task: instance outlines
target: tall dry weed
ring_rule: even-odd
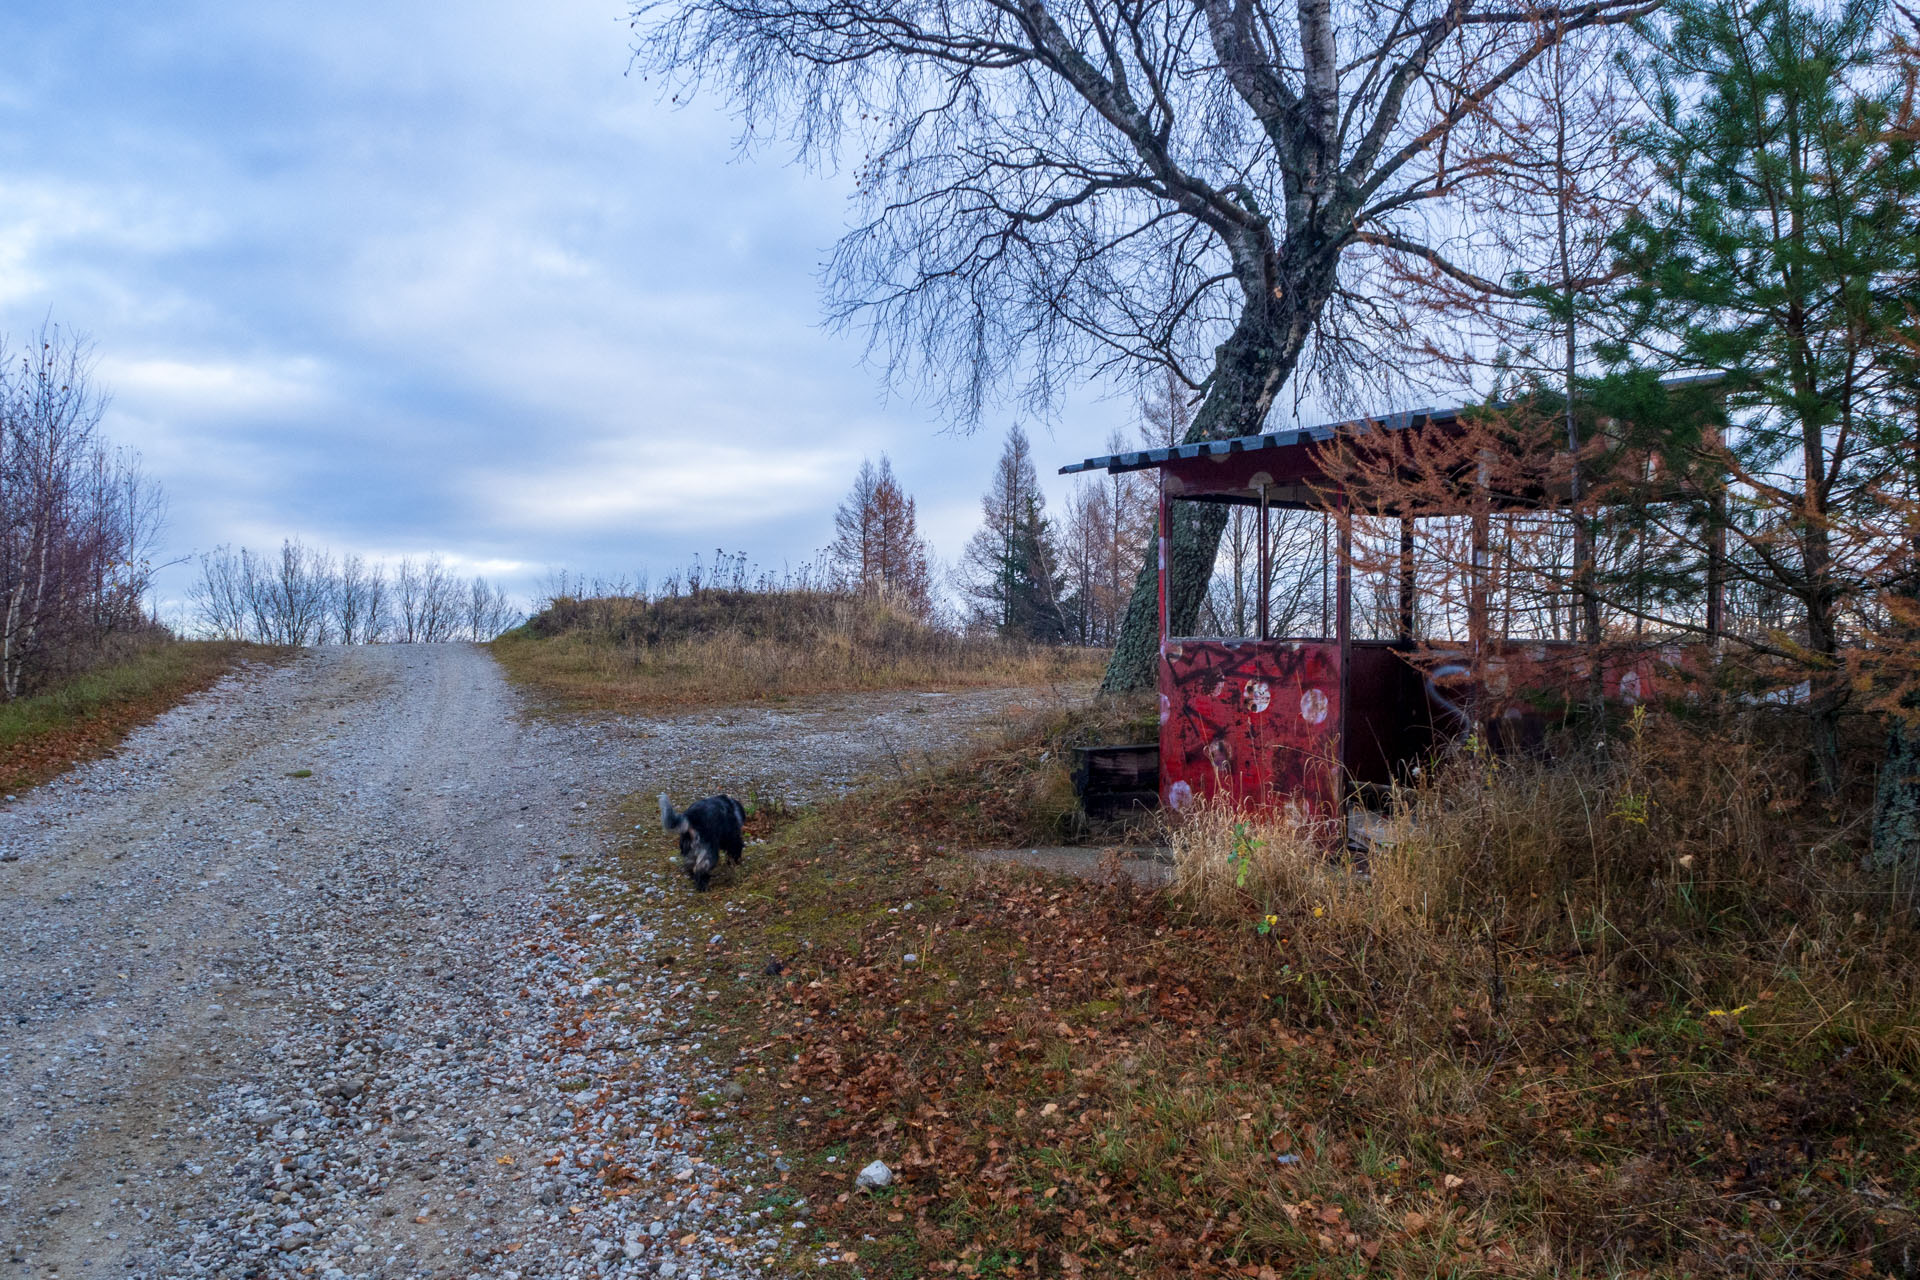
[[[1641,714],[1605,746],[1548,759],[1501,758],[1469,745],[1393,795],[1388,809],[1370,819],[1371,848],[1362,856],[1332,850],[1325,834],[1283,814],[1207,806],[1181,816],[1171,833],[1179,897],[1206,918],[1286,939],[1285,962],[1315,968],[1362,1005],[1377,1005],[1385,993],[1485,991],[1496,1005],[1513,964],[1555,966],[1584,972],[1600,990],[1701,1014],[1767,1001],[1774,1024],[1799,1036],[1836,1035],[1906,1067],[1920,1065],[1920,946],[1911,887],[1858,866],[1856,831],[1810,806],[1798,760],[1735,725],[1704,731]]]

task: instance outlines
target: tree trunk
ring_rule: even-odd
[[[1911,896],[1920,885],[1920,804],[1920,726],[1897,716],[1889,733],[1886,756],[1877,783],[1871,848],[1864,862],[1869,870],[1900,873],[1900,879]]]
[[[1191,633],[1205,594],[1220,539],[1232,509],[1225,504],[1187,503],[1174,505],[1171,517],[1169,614],[1173,635]],[[1137,579],[1102,688],[1106,692],[1125,692],[1156,687],[1159,638],[1157,596],[1157,557],[1151,544]]]
[[[1250,302],[1229,338],[1218,347],[1207,397],[1182,441],[1191,443],[1259,433],[1278,391],[1292,371],[1324,301],[1331,295],[1337,253],[1325,255],[1323,270],[1303,271],[1279,302],[1267,297]],[[1176,503],[1171,528],[1169,563],[1173,571],[1167,603],[1171,633],[1192,635],[1230,511],[1224,504]],[[1154,688],[1158,678],[1157,558],[1151,539],[1102,686],[1102,692],[1120,693]]]

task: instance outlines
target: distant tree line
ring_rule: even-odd
[[[199,557],[199,575],[188,592],[194,628],[208,637],[292,646],[490,640],[521,621],[522,615],[503,589],[480,575],[466,581],[453,574],[440,557],[403,558],[391,566],[350,553],[340,557],[287,539],[275,554],[222,546]]]
[[[162,491],[142,473],[138,454],[113,447],[98,431],[108,398],[95,382],[90,344],[51,322],[33,334],[28,349],[15,355],[0,339],[0,657],[0,686],[7,700],[34,693],[111,655],[120,641],[159,629],[145,614],[144,598],[153,569],[151,555],[166,512]]]
[[[1119,634],[1140,559],[1155,532],[1156,498],[1151,472],[1083,478],[1070,493],[1061,519],[1050,516],[1028,435],[1017,425],[1010,428],[982,502],[982,522],[944,584],[918,528],[915,500],[904,491],[887,457],[863,462],[835,517],[835,535],[820,564],[805,571],[821,588],[892,599],[923,620],[1020,640],[1094,647],[1111,646]],[[1325,540],[1325,520],[1300,513],[1276,513],[1276,545],[1288,554],[1290,574],[1283,583],[1277,558],[1270,583],[1276,628],[1317,625],[1329,572],[1315,555]],[[1257,548],[1253,513],[1238,509],[1231,515],[1214,577],[1202,606],[1202,627],[1214,634],[1243,634],[1253,628]],[[1191,410],[1180,386],[1142,397],[1133,440],[1116,429],[1107,442],[1109,452],[1174,443],[1184,434]]]

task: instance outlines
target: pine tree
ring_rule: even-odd
[[[1664,188],[1617,240],[1634,282],[1626,295],[1635,323],[1619,360],[1656,370],[1721,373],[1732,422],[1725,438],[1683,434],[1666,445],[1730,476],[1736,501],[1725,531],[1736,541],[1733,573],[1759,589],[1791,597],[1801,617],[1790,651],[1810,674],[1813,753],[1825,791],[1839,786],[1839,722],[1849,691],[1842,664],[1846,610],[1874,585],[1861,580],[1857,530],[1879,527],[1883,477],[1911,465],[1902,423],[1888,416],[1897,371],[1879,356],[1887,331],[1911,324],[1902,289],[1920,255],[1920,175],[1912,146],[1886,129],[1898,92],[1883,73],[1889,55],[1880,0],[1855,0],[1820,10],[1791,0],[1675,0],[1648,63],[1658,117],[1639,139],[1654,160]]]
[[[963,552],[961,564],[962,583],[975,623],[991,627],[1004,636],[1055,642],[1065,639],[1069,627],[1062,606],[1063,589],[1053,526],[1045,514],[1045,498],[1039,487],[1028,436],[1017,426],[1011,427],[991,485],[983,500],[983,523]]]

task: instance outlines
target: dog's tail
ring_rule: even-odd
[[[662,826],[665,831],[672,834],[686,833],[689,826],[686,816],[675,811],[671,805],[668,793],[659,794]]]

